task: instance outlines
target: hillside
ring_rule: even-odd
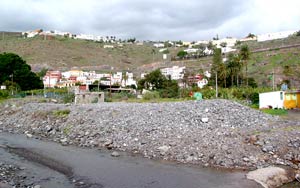
[[[33,68],[33,70],[38,71],[43,68],[57,69],[62,70],[67,70],[73,67],[79,67],[84,70],[95,70],[101,72],[111,70],[111,67],[114,67],[114,71],[119,70],[129,70],[138,73],[160,67],[177,65],[184,66],[196,71],[200,69],[209,70],[213,59],[210,57],[206,57],[196,60],[171,62],[162,60],[162,54],[150,44],[139,45],[133,44],[125,44],[121,46],[114,44],[115,48],[111,49],[103,48],[104,44],[90,41],[70,39],[58,37],[45,40],[43,37],[28,38],[24,39],[17,33],[1,33],[0,38],[0,53],[7,52],[13,52],[18,54],[24,58]],[[275,74],[276,84],[280,84],[281,80],[290,80],[292,86],[297,87],[300,83],[300,46],[296,46],[289,48],[282,48],[282,47],[300,44],[300,37],[293,36],[286,39],[277,40],[262,42],[248,42],[251,51],[253,51],[249,65],[249,75],[255,78],[259,85],[264,86],[270,86],[271,84],[267,78],[274,70]],[[172,57],[183,48],[169,48]]]

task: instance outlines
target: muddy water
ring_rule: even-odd
[[[52,142],[48,142],[34,139],[28,139],[21,135],[15,135],[0,133],[0,144],[10,146],[12,149],[4,151],[11,154],[4,154],[3,148],[0,151],[1,160],[15,156],[22,156],[23,162],[29,166],[33,164],[30,160],[36,161],[40,168],[50,172],[45,172],[41,170],[37,171],[39,175],[44,178],[48,176],[52,178],[52,186],[50,181],[42,187],[68,187],[72,186],[76,187],[72,181],[74,179],[81,183],[81,187],[129,188],[222,188],[255,188],[262,187],[255,183],[245,178],[245,172],[237,172],[223,171],[207,168],[190,167],[171,163],[148,160],[140,157],[132,156],[122,153],[120,157],[115,158],[110,156],[110,152],[90,149],[85,149],[74,147],[66,147]],[[16,157],[16,161],[22,162],[18,157]]]

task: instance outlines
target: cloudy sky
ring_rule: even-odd
[[[300,0],[249,0],[245,1],[239,0],[0,0],[0,31],[24,31],[36,29],[68,31],[77,34],[83,33],[103,36],[112,35],[123,39],[134,37],[140,40],[205,40],[210,39],[218,34],[220,38],[230,36],[239,38],[246,36],[249,32],[256,34],[289,30],[300,30]]]

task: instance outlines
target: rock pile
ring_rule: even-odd
[[[217,166],[228,168],[254,168],[266,166],[270,164],[284,164],[298,168],[298,163],[293,163],[292,160],[284,159],[283,155],[289,152],[283,153],[282,146],[292,153],[292,158],[295,158],[295,147],[298,143],[299,131],[292,134],[286,132],[280,136],[276,137],[277,131],[282,131],[281,127],[287,127],[289,122],[281,123],[278,130],[276,122],[280,122],[278,118],[227,100],[205,100],[201,101],[178,102],[174,103],[110,103],[83,105],[71,105],[36,103],[16,104],[4,104],[0,113],[0,130],[25,134],[29,137],[40,137],[47,138],[65,145],[76,145],[84,147],[97,147],[138,153],[148,158],[159,158],[187,163]]]

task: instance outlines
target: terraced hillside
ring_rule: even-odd
[[[112,49],[104,48],[104,44],[89,41],[61,38],[58,37],[45,40],[41,37],[29,38],[25,39],[20,37],[20,33],[1,33],[0,38],[0,53],[7,52],[14,52],[21,56],[37,71],[44,67],[52,69],[66,70],[75,67],[79,67],[84,70],[109,71],[113,66],[115,70],[129,70],[138,73],[145,71],[149,71],[155,68],[177,65],[185,66],[189,69],[196,71],[200,69],[206,70],[210,70],[210,66],[212,62],[212,57],[206,57],[195,60],[171,61],[162,59],[162,54],[150,44],[139,45],[135,44],[125,44],[121,46],[114,44],[115,48]],[[279,84],[284,80],[290,80],[292,87],[299,87],[300,83],[300,37],[293,36],[286,39],[277,40],[262,42],[249,42],[248,44],[252,52],[251,59],[249,63],[249,76],[254,77],[260,86],[269,86],[273,83],[267,78],[275,71],[275,84]],[[169,48],[170,56],[174,56],[183,48]]]

